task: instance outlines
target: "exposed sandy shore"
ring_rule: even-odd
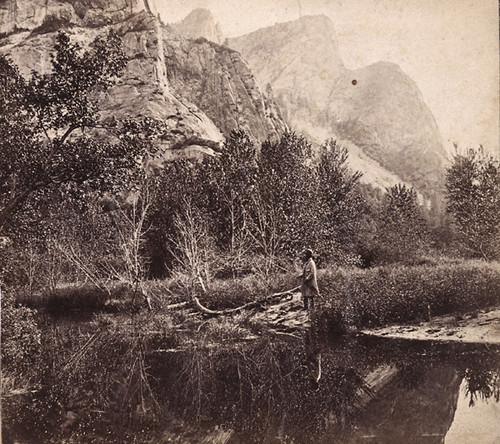
[[[449,316],[431,319],[431,321],[410,325],[401,325],[362,330],[363,333],[376,336],[394,338],[421,340],[444,341],[451,341],[467,343],[477,343],[500,344],[500,308],[496,308],[488,311],[481,311],[474,313],[461,316]]]

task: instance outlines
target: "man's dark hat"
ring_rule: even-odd
[[[303,252],[303,254],[307,255],[309,257],[313,257],[313,251],[310,249],[305,249]]]

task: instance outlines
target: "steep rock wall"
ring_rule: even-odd
[[[113,27],[122,38],[125,51],[129,59],[125,72],[116,85],[108,91],[101,104],[101,108],[103,116],[130,117],[139,116],[155,118],[165,122],[166,129],[157,158],[159,162],[186,151],[193,155],[193,144],[198,152],[211,152],[218,147],[224,137],[213,122],[200,110],[195,105],[180,100],[169,91],[165,64],[161,25],[157,18],[147,8],[129,14],[125,20],[121,20],[114,24],[98,28],[75,25],[64,27],[73,40],[87,46],[98,34],[105,33],[109,27]],[[1,53],[8,53],[24,74],[28,74],[32,70],[45,73],[50,67],[50,52],[55,41],[56,31],[42,32],[30,32],[26,31],[5,38],[0,49]]]
[[[57,21],[91,27],[96,27],[120,22],[127,19],[130,15],[142,11],[146,11],[151,14],[157,14],[153,0],[84,0],[70,1],[48,0],[0,0],[0,32],[9,33],[19,30],[32,30],[44,24],[47,20]]]
[[[205,40],[197,41],[185,39],[173,33],[159,20],[153,0],[92,0],[68,1],[44,0],[25,1],[21,0],[0,0],[0,15],[4,31],[0,39],[0,53],[8,54],[27,77],[32,70],[45,73],[50,69],[50,56],[57,32],[62,29],[70,35],[72,39],[86,46],[99,34],[105,34],[111,27],[122,37],[125,51],[129,59],[125,72],[117,85],[110,89],[103,99],[101,108],[104,116],[128,117],[141,116],[164,120],[166,128],[156,162],[160,163],[178,155],[199,156],[217,151],[226,133],[234,129],[244,129],[258,139],[272,138],[285,128],[273,103],[259,91],[248,68],[234,51],[209,43]]]
[[[272,93],[262,94],[250,69],[239,53],[226,47],[210,42],[204,39],[190,40],[168,33],[164,33],[165,53],[168,80],[172,90],[178,97],[182,97],[197,105],[211,118],[224,134],[228,134],[231,130],[243,130],[257,140],[278,137],[286,128],[279,111],[272,98]]]

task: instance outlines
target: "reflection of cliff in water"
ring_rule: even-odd
[[[446,434],[452,423],[457,404],[461,379],[454,368],[448,365],[434,365],[429,368],[405,369],[398,372],[391,381],[381,388],[367,404],[362,412],[354,434],[353,442],[394,443],[442,443]]]
[[[208,430],[216,427],[230,432],[229,443],[267,442],[332,442],[429,443],[442,442],[453,420],[461,382],[464,377],[471,396],[498,398],[498,363],[496,351],[471,347],[440,346],[433,344],[398,343],[393,341],[338,338],[333,341],[319,342],[309,331],[303,340],[286,336],[262,338],[254,343],[204,349],[194,347],[188,351],[157,356],[149,362],[156,378],[155,390],[171,412],[188,423]]]
[[[366,342],[372,348],[372,352],[378,354],[392,370],[392,374],[385,371],[385,382],[380,385],[358,414],[355,427],[346,442],[389,443],[444,443],[447,434],[455,418],[455,414],[462,384],[470,400],[470,406],[479,398],[492,400],[498,402],[500,391],[498,378],[499,372],[498,350],[490,349],[486,346],[471,346],[459,344],[441,344],[424,342],[392,341],[382,340],[370,341]]]
[[[71,349],[79,350],[95,338],[105,341],[85,350],[91,354],[85,362],[90,374],[62,372],[59,378],[68,378],[68,385],[52,392],[46,389],[2,399],[3,442],[64,442],[71,434],[75,442],[97,442],[116,443],[131,442],[234,443],[442,443],[445,436],[447,444],[495,441],[498,431],[483,418],[498,419],[500,391],[500,348],[492,345],[443,344],[346,335],[327,338],[316,330],[261,332],[252,337],[242,335],[239,341],[208,335],[166,336],[161,329],[146,335],[130,336],[130,327],[113,332],[103,329],[95,331],[95,322],[85,321],[75,327],[73,319],[60,336],[69,338]],[[94,403],[96,394],[103,397]]]

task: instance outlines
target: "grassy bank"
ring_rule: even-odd
[[[463,313],[500,305],[500,263],[468,260],[409,266],[386,266],[367,269],[343,268],[328,268],[319,271],[318,278],[321,295],[317,305],[317,312],[325,322],[335,328],[380,326],[394,323],[418,321],[441,315]],[[114,285],[107,294],[97,288],[87,285],[79,287],[71,286],[54,290],[29,299],[20,294],[17,301],[31,308],[62,314],[73,311],[113,312],[131,309],[138,310],[145,306],[142,291],[151,299],[153,311],[169,313],[173,304],[191,303],[191,295],[195,294],[206,307],[213,310],[231,309],[262,298],[276,292],[280,292],[296,287],[299,283],[295,271],[270,276],[250,275],[236,279],[216,279],[205,282],[205,291],[197,284],[188,284],[188,279],[184,277],[144,282],[137,293],[123,285]]]
[[[320,273],[319,280],[322,294],[319,311],[323,322],[330,327],[342,329],[349,326],[360,327],[380,326],[393,323],[418,321],[441,315],[463,313],[495,306],[500,303],[500,264],[477,261],[463,261],[438,265],[380,267],[366,270],[326,270]]]

